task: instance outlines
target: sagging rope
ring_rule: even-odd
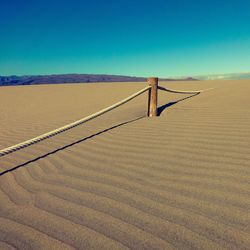
[[[158,89],[169,92],[174,93],[189,94],[194,94],[199,93],[213,89],[214,88],[211,88],[203,90],[192,91],[190,90],[191,91],[187,90],[189,91],[175,90],[171,89],[160,86],[158,86]]]
[[[116,108],[126,103],[145,92],[151,88],[151,86],[147,86],[141,90],[114,104],[108,107],[88,116],[69,124],[49,132],[36,137],[31,139],[4,149],[0,150],[0,157],[8,154],[23,148],[28,147],[28,146],[36,143],[49,138],[63,132],[82,124],[95,118]]]

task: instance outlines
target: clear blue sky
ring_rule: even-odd
[[[160,76],[183,76],[250,71],[250,0],[121,0],[0,0],[0,75],[48,74],[69,73],[100,73],[145,76],[153,75]]]

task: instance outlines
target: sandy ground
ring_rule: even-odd
[[[196,249],[250,249],[250,80],[240,81],[217,81],[162,83],[166,87],[193,90],[214,87],[216,88],[196,96],[159,92],[160,118],[145,118],[147,98],[146,93],[125,105],[101,117],[62,134],[0,158],[0,249]],[[0,145],[1,149],[51,130],[81,118],[112,104],[146,86],[146,83],[111,83],[107,84],[51,85],[10,87],[0,88]]]

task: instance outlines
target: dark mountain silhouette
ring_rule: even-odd
[[[85,74],[60,74],[58,75],[44,75],[16,76],[0,76],[0,86],[4,86],[27,85],[50,84],[75,83],[83,83],[106,82],[142,82],[147,81],[145,77],[124,76],[114,75],[107,75]],[[159,79],[162,80],[168,81],[179,80],[196,80],[192,78],[187,78],[185,79]]]

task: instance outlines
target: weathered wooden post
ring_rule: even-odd
[[[157,116],[157,106],[158,84],[158,78],[154,77],[150,77],[149,79],[148,77],[148,83],[151,87],[151,89],[149,89],[148,104],[148,116],[151,117]]]

